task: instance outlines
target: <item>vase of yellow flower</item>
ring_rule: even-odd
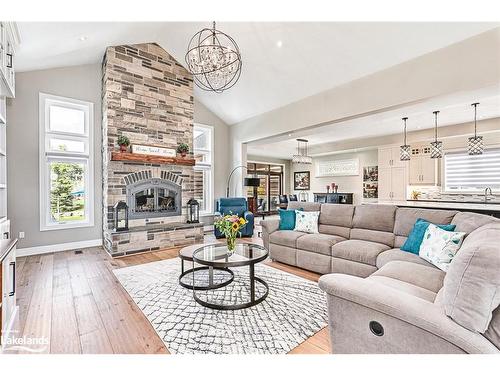
[[[225,236],[228,250],[228,253],[232,254],[234,252],[236,244],[236,237],[241,235],[241,230],[248,222],[243,218],[241,218],[236,215],[229,214],[215,219],[214,226]]]

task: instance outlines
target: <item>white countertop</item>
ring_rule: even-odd
[[[381,200],[376,202],[366,202],[363,204],[386,204],[399,206],[404,207],[411,207],[434,208],[443,208],[460,210],[461,209],[473,210],[496,211],[500,211],[500,204],[471,203],[465,202],[451,202],[429,201],[385,201]]]

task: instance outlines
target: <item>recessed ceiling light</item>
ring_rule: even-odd
[[[79,37],[79,40],[82,41],[82,42],[87,40],[89,38],[86,36],[83,36]]]
[[[289,132],[288,137],[291,137],[292,135],[292,133],[290,133]]]
[[[283,44],[284,43],[280,40],[279,39],[276,43],[276,46],[279,48],[281,48]]]

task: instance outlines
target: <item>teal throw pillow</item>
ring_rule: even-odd
[[[278,209],[278,212],[280,216],[279,230],[294,230],[295,228],[296,216],[295,210],[288,210]]]
[[[418,255],[421,244],[424,239],[425,232],[431,223],[423,219],[419,218],[416,222],[413,229],[409,235],[407,239],[401,248],[401,250],[412,253]],[[448,224],[446,225],[436,225],[440,228],[447,231],[454,231],[456,226],[457,225]]]

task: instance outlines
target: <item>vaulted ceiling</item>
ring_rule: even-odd
[[[213,112],[228,124],[234,124],[249,118],[294,102],[312,95],[449,45],[499,26],[492,23],[281,23],[225,23],[218,23],[217,28],[231,35],[237,42],[242,52],[243,69],[240,81],[231,89],[221,94],[209,93],[195,88],[195,96]],[[100,62],[107,46],[130,43],[157,42],[183,65],[188,40],[195,32],[211,23],[174,22],[148,23],[113,22],[93,23],[84,22],[66,23],[29,23],[23,22],[18,24],[22,42],[15,59],[18,71],[34,70]]]

